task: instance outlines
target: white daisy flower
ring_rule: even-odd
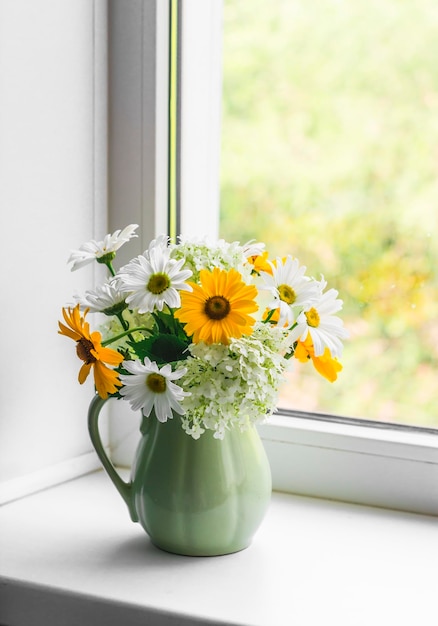
[[[79,303],[82,308],[87,308],[92,312],[99,312],[109,316],[118,314],[127,307],[125,300],[125,294],[120,291],[117,287],[117,281],[113,278],[107,282],[98,286],[93,290],[86,290],[84,297],[75,296],[75,304]]]
[[[264,282],[262,289],[268,290],[272,294],[273,298],[271,302],[267,304],[268,309],[279,309],[279,318],[278,323],[281,327],[286,324],[290,327],[295,321],[295,309],[309,306],[318,300],[321,292],[320,283],[305,276],[306,267],[300,265],[298,260],[293,258],[289,255],[284,261],[278,256],[275,263],[269,262],[272,268],[272,275],[263,271],[260,274]]]
[[[265,244],[260,242],[256,242],[255,240],[251,240],[243,245],[243,253],[246,258],[261,256],[265,251]]]
[[[124,386],[120,390],[120,394],[130,403],[133,410],[142,410],[144,416],[149,417],[153,408],[157,418],[161,423],[173,418],[172,410],[181,415],[185,414],[180,402],[185,396],[191,395],[173,382],[186,374],[186,368],[180,368],[172,372],[171,365],[167,364],[160,369],[156,363],[145,357],[144,362],[136,361],[124,361],[122,365],[130,374],[121,374],[120,378]]]
[[[347,338],[349,335],[348,331],[344,328],[342,319],[334,315],[341,309],[343,304],[342,300],[338,299],[338,291],[334,289],[330,289],[321,295],[319,301],[306,309],[297,317],[297,326],[292,330],[291,337],[294,341],[298,340],[305,341],[309,333],[313,343],[315,356],[320,356],[324,354],[325,348],[329,348],[332,358],[341,358],[343,347],[341,340]],[[322,286],[325,287],[325,281],[322,281]]]
[[[77,250],[71,252],[68,263],[72,263],[71,271],[74,271],[96,260],[101,263],[113,260],[116,252],[121,246],[132,238],[137,236],[134,232],[138,225],[132,223],[122,230],[118,230],[111,234],[107,234],[103,241],[98,241],[92,240],[84,244]]]
[[[189,270],[180,270],[186,261],[182,259],[178,260],[170,258],[170,249],[163,245],[164,241],[154,240],[144,254],[134,259],[121,269],[118,274],[118,287],[121,292],[128,294],[125,301],[133,308],[138,309],[138,313],[152,312],[157,309],[162,312],[164,304],[172,308],[178,308],[181,303],[179,290],[191,291],[191,287],[185,282],[193,273]]]
[[[146,258],[150,258],[149,257],[151,250],[155,248],[159,248],[163,254],[168,254],[170,257],[169,238],[166,234],[161,234],[155,239],[151,241],[148,248],[143,254]]]

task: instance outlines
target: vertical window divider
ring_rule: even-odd
[[[169,163],[168,167],[169,175],[169,189],[168,193],[169,201],[168,214],[169,234],[172,241],[176,241],[181,229],[180,198],[181,185],[180,180],[181,170],[180,161],[181,131],[181,29],[182,9],[180,0],[170,0],[170,13],[169,26],[170,30],[169,41],[170,52],[169,65]]]

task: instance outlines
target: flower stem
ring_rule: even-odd
[[[111,259],[106,262],[106,264],[111,275],[113,278],[116,274],[116,273],[113,267]]]
[[[130,328],[129,329],[129,324],[123,317],[123,313],[121,312],[116,314],[116,316],[120,322],[124,331],[129,331],[128,336],[131,341],[134,341],[133,337],[131,333],[132,332]]]
[[[270,323],[271,319],[275,312],[275,309],[271,309],[268,314],[266,318],[263,321],[264,324]]]
[[[131,332],[132,333],[140,331],[145,332],[151,333],[151,330],[145,327],[138,327],[131,329],[127,330],[120,334],[101,342],[101,345],[105,347],[106,346],[119,340],[126,336],[129,336]]]

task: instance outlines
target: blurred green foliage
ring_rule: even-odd
[[[332,386],[309,367],[296,364],[282,398],[283,406],[427,426],[438,427],[438,244],[438,4],[432,0],[254,0],[224,0],[224,62],[223,133],[221,176],[221,237],[243,242],[254,238],[265,242],[271,256],[292,254],[308,267],[308,273],[318,277],[322,273],[344,301],[343,318],[351,333],[342,360],[344,371]]]

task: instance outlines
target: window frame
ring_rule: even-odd
[[[288,492],[434,515],[438,515],[438,431],[377,422],[279,409],[277,414],[259,428],[271,463],[274,489]],[[222,0],[205,3],[200,0],[190,0],[182,5],[182,26],[180,30],[181,72],[181,171],[183,179],[180,210],[182,233],[199,234],[201,214],[203,234],[214,238],[218,236],[220,127]],[[189,188],[197,173],[202,171],[202,179],[210,182],[202,190]],[[207,128],[202,110],[209,112],[211,125]],[[203,132],[199,132],[200,118],[204,123]],[[205,90],[205,76],[209,87]]]

